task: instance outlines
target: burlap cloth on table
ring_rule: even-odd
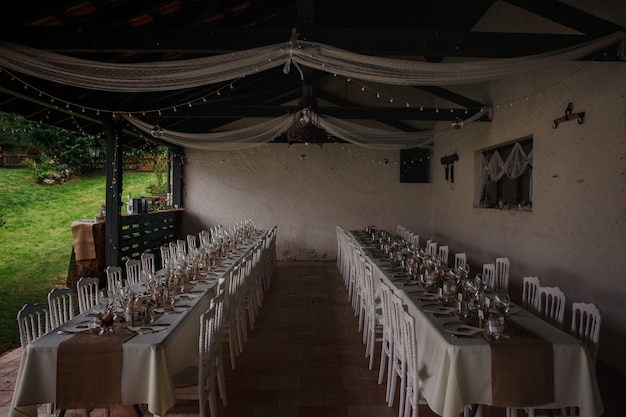
[[[73,238],[73,244],[76,261],[92,259],[96,259],[95,243],[94,241],[92,227],[93,229],[93,222],[77,221],[71,223],[72,234]]]
[[[78,334],[59,345],[57,356],[57,404],[60,409],[85,409],[101,408],[119,404],[121,399],[122,351],[122,345],[134,335],[118,330],[115,334],[104,335]]]
[[[509,339],[490,341],[491,353],[492,405],[498,407],[527,407],[543,405],[554,401],[554,372],[552,343],[536,336],[516,323],[509,320],[507,324],[508,329],[512,334]]]

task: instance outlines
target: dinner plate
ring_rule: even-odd
[[[479,333],[483,332],[483,329],[476,327],[471,326],[462,324],[458,324],[456,325],[452,325],[443,329],[447,332],[457,336],[470,336]]]
[[[79,333],[87,331],[89,331],[89,321],[84,321],[77,323],[73,324],[64,326],[62,330],[69,333]]]
[[[437,306],[430,306],[432,307],[424,308],[423,311],[425,312],[437,315],[448,315],[454,312],[456,310],[455,309],[451,307]]]
[[[425,301],[432,301],[436,299],[437,295],[433,293],[425,292],[424,293],[418,294],[414,296],[415,299]]]
[[[156,308],[155,307],[154,312],[159,313],[181,313],[187,311],[187,308],[178,307],[174,306],[167,306],[165,307],[160,308]]]
[[[129,326],[128,329],[135,332],[139,334],[146,334],[158,332],[169,328],[166,326],[153,325],[155,326]]]
[[[172,296],[173,299],[192,299],[200,297],[203,295],[204,291],[203,291],[199,293],[194,293],[190,292]]]

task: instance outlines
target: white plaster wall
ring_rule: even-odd
[[[393,229],[399,223],[412,225],[420,229],[429,228],[431,216],[430,184],[400,183],[399,151],[378,151],[347,144],[306,145],[268,144],[251,150],[221,153],[187,150],[184,169],[184,202],[186,210],[183,229],[185,233],[196,233],[201,229],[219,224],[230,226],[244,219],[251,218],[259,228],[269,228],[278,224],[277,251],[279,260],[336,260],[336,224],[348,229],[360,229],[372,224],[384,229]]]
[[[599,358],[626,374],[626,359],[621,351],[626,335],[626,310],[622,307],[626,296],[626,267],[625,118],[626,75],[623,63],[587,63],[568,64],[491,84],[491,102],[497,105],[492,122],[464,130],[467,136],[436,143],[431,171],[433,187],[433,238],[442,244],[450,244],[451,252],[466,251],[474,272],[498,256],[508,256],[511,260],[511,274],[514,296],[520,297],[522,276],[538,275],[544,285],[561,287],[567,295],[566,323],[569,328],[571,303],[577,301],[597,303],[603,315]],[[475,152],[484,148],[530,136],[534,136],[533,212],[504,211],[472,208]],[[456,165],[456,181],[452,188],[443,180],[443,169],[437,162],[440,156],[458,151],[459,161]],[[552,120],[563,115],[568,102],[573,102],[575,112],[586,111],[585,122],[581,126],[575,121],[566,122],[553,129]]]

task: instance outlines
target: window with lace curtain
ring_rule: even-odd
[[[476,156],[476,180],[474,198],[474,207],[493,208],[511,210],[532,210],[532,167],[533,137],[502,145],[498,147],[479,151]]]

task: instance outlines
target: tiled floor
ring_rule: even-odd
[[[224,349],[229,406],[225,407],[218,400],[218,416],[223,417],[306,417],[311,416],[338,417],[392,417],[398,414],[397,405],[390,409],[385,402],[385,386],[377,384],[378,362],[369,371],[361,335],[357,330],[357,320],[347,300],[346,290],[334,263],[280,263],[271,288],[266,294],[263,307],[257,319],[255,329],[251,330],[242,355],[237,358],[237,369],[231,370],[227,345]],[[14,383],[21,356],[21,348],[0,357],[0,417],[7,417]],[[607,417],[624,415],[619,402],[624,391],[624,376],[604,369],[599,375]],[[135,417],[133,407],[118,407],[111,410],[112,417]],[[504,416],[503,410],[484,409],[483,416]],[[420,417],[435,416],[426,406],[420,406]],[[102,410],[94,410],[92,417],[102,417]]]

